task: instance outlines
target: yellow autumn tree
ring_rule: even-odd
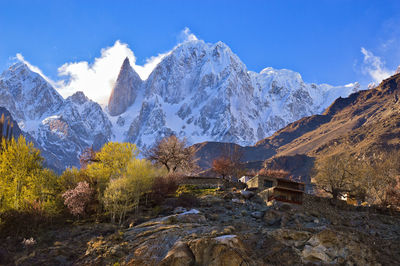
[[[96,153],[96,161],[92,163],[87,166],[86,173],[91,179],[95,184],[96,193],[99,201],[101,203],[104,192],[110,181],[121,177],[126,171],[128,163],[132,160],[138,156],[138,150],[134,144],[128,143],[108,142],[110,143],[105,144],[101,150]]]
[[[34,148],[33,143],[26,143],[25,137],[21,136],[17,140],[13,139],[6,142],[3,138],[2,149],[0,156],[0,211],[12,209],[17,210],[23,210],[33,203],[38,204],[43,208],[50,212],[56,211],[56,199],[58,191],[57,177],[52,171],[43,168],[42,164],[43,160],[38,149]]]
[[[123,222],[127,213],[132,210],[136,210],[137,212],[139,206],[141,197],[146,193],[150,191],[154,181],[157,176],[164,175],[166,171],[152,165],[150,161],[146,160],[132,159],[127,165],[126,172],[121,177],[111,180],[104,193],[104,197],[103,199],[105,208],[110,214],[112,222],[114,222],[118,219],[119,225]]]
[[[97,183],[96,179],[92,176],[89,175],[87,170],[85,169],[79,169],[75,167],[71,167],[73,168],[68,168],[62,173],[58,179],[58,181],[61,191],[64,192],[67,190],[75,188],[79,182],[87,182],[91,187],[95,187],[96,182]]]

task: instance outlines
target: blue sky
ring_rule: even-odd
[[[129,46],[136,58],[136,65],[144,64],[148,58],[169,51],[179,42],[186,27],[200,39],[210,42],[223,41],[237,54],[250,70],[259,71],[266,67],[285,68],[299,72],[306,82],[327,83],[334,85],[341,85],[356,81],[366,84],[380,74],[391,73],[400,65],[400,1],[379,0],[375,1],[362,0],[302,1],[173,1],[99,1],[37,1],[0,0],[0,70],[6,69],[17,53],[22,54],[26,60],[39,68],[54,81],[58,79],[58,68],[66,63],[86,61],[90,65],[100,56],[102,48],[113,46],[117,40]]]

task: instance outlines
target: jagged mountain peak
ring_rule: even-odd
[[[127,68],[125,67],[130,66],[130,61],[128,57],[127,56],[124,60],[122,65],[121,68],[122,69],[123,68]]]
[[[31,134],[45,151],[53,155],[53,160],[68,166],[77,164],[77,157],[84,147],[92,145],[99,147],[106,141],[129,141],[136,144],[142,149],[150,146],[159,139],[167,135],[174,134],[180,137],[187,137],[189,143],[208,141],[217,141],[232,142],[243,145],[249,145],[272,134],[277,130],[305,116],[321,113],[335,98],[348,96],[356,86],[333,87],[328,85],[306,84],[299,73],[284,69],[265,68],[259,73],[248,71],[246,66],[232,50],[223,42],[207,43],[201,40],[191,40],[178,45],[163,57],[146,80],[142,80],[132,67],[127,57],[122,61],[120,71],[112,90],[105,113],[100,105],[87,98],[83,92],[78,92],[64,100],[44,77],[39,73],[32,72],[29,66],[21,62],[14,65],[0,77],[0,106],[7,107],[21,126],[22,130]]]
[[[81,105],[90,100],[89,99],[86,95],[85,95],[83,91],[78,91],[73,94],[74,95],[69,96],[66,100],[69,100],[76,104]]]
[[[17,62],[1,74],[0,79],[0,106],[6,107],[13,115],[16,120],[34,119],[38,119],[46,115],[55,111],[62,104],[64,100],[61,96],[41,74],[31,69],[28,65],[23,62]]]
[[[284,79],[288,79],[295,80],[299,82],[303,82],[302,76],[299,73],[292,70],[286,69],[276,69],[272,67],[267,67],[260,71],[260,75],[265,76],[273,76],[276,78]]]
[[[192,143],[210,140],[234,142],[243,145],[253,144],[258,140],[272,134],[280,128],[305,116],[320,113],[338,96],[348,96],[353,90],[353,86],[345,86],[335,87],[327,85],[308,84],[303,81],[300,74],[291,70],[267,68],[259,73],[248,71],[246,66],[228,46],[222,42],[213,44],[198,40],[191,40],[183,43],[174,48],[157,66],[143,84],[141,101],[134,104],[127,114],[123,114],[124,126],[117,126],[118,130],[127,130],[124,139],[133,142],[140,146],[149,145],[155,140],[163,137],[167,132],[186,137]],[[131,123],[128,131],[126,123]]]
[[[44,83],[48,83],[47,82],[40,74],[33,70],[25,63],[21,61],[18,61],[10,66],[9,68],[2,73],[0,77],[5,80],[12,80],[15,82],[19,82],[23,81],[27,79],[33,80],[35,79],[39,80]]]
[[[14,64],[0,75],[0,105],[8,109],[26,136],[31,136],[36,146],[41,149],[48,165],[59,171],[70,166],[78,166],[79,161],[78,156],[83,149],[88,146],[103,143],[111,137],[111,123],[99,104],[88,99],[83,92],[77,92],[71,96],[65,99],[57,92],[41,73],[27,64],[21,61]]]
[[[214,44],[210,43],[207,43],[202,40],[190,40],[182,43],[176,47],[171,51],[167,57],[172,57],[180,59],[186,62],[191,58],[205,59],[206,63],[208,61],[206,59],[212,59],[212,63],[222,63],[229,64],[231,60],[238,61],[242,63],[238,57],[232,51],[229,46],[224,43],[220,41]],[[168,59],[164,61],[169,61]]]
[[[18,61],[16,62],[9,67],[7,71],[15,72],[18,71],[30,71],[30,69],[27,64],[21,61]]]
[[[121,114],[125,112],[129,106],[133,104],[136,98],[138,92],[143,82],[140,77],[132,67],[130,64],[129,59],[126,57],[122,65],[116,82],[113,88],[109,99],[108,106],[108,111],[111,116],[116,116]]]
[[[123,62],[120,69],[119,75],[117,79],[117,80],[120,79],[124,78],[127,75],[135,75],[135,78],[139,78],[140,80],[140,77],[132,67],[130,63],[130,61],[128,57],[126,57]]]

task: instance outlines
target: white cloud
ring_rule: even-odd
[[[128,45],[117,40],[114,45],[101,50],[101,56],[95,59],[92,64],[86,61],[66,63],[58,69],[59,75],[65,77],[61,86],[57,86],[58,90],[63,97],[67,97],[78,91],[82,91],[91,99],[101,104],[106,105],[113,86],[117,78],[121,66],[124,59],[128,57],[131,65],[142,79],[146,80],[156,66],[160,63],[163,58],[169,54],[172,50],[147,59],[145,65],[136,65],[136,58],[133,52]],[[179,35],[180,43],[188,41],[198,40],[196,36],[186,26]]]
[[[153,56],[147,59],[145,64],[143,66],[139,65],[134,65],[132,66],[138,74],[143,80],[146,80],[156,66],[161,62],[163,58],[169,54],[171,53],[169,52],[161,54],[160,54],[156,56]]]
[[[188,27],[185,27],[181,32],[178,39],[181,42],[191,41],[198,40],[198,38],[192,33]]]
[[[122,63],[127,56],[129,58],[131,65],[142,79],[145,80],[156,66],[167,54],[160,54],[147,60],[143,66],[134,64],[136,63],[136,58],[133,52],[128,46],[127,44],[116,41],[114,45],[101,50],[101,56],[95,59],[93,64],[90,64],[86,61],[66,63],[58,69],[59,75],[66,77],[62,86],[58,87],[59,92],[65,97],[72,95],[76,91],[83,91],[91,99],[101,104],[107,104],[108,99],[112,89],[112,87],[118,76]]]
[[[175,47],[169,52],[160,54],[147,59],[145,65],[137,65],[135,55],[128,45],[117,40],[114,45],[102,49],[100,57],[94,59],[93,64],[87,61],[73,62],[67,62],[57,69],[61,80],[54,81],[44,75],[40,69],[26,61],[21,54],[17,54],[17,59],[28,65],[31,70],[38,73],[45,79],[65,98],[73,94],[78,91],[82,91],[91,99],[103,105],[107,104],[113,85],[117,78],[124,59],[128,57],[131,65],[142,79],[146,80],[153,70]],[[198,40],[196,36],[186,26],[179,35],[179,43],[183,43],[189,41]]]
[[[385,63],[380,57],[376,56],[370,51],[369,51],[363,47],[361,47],[361,52],[364,56],[362,71],[370,76],[376,84],[378,84],[384,79],[385,79],[394,74],[394,70],[390,70],[385,67]]]

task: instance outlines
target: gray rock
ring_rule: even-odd
[[[255,218],[260,219],[263,217],[263,212],[259,211],[254,211],[256,212],[253,212],[252,211],[251,216]]]
[[[251,191],[241,190],[240,193],[241,194],[243,198],[248,199],[252,198],[255,194],[255,193]]]
[[[282,214],[274,210],[269,210],[264,214],[264,218],[263,218],[265,223],[270,226],[279,225],[280,225],[281,220],[282,218]]]
[[[142,84],[142,80],[141,79],[131,66],[127,57],[123,63],[118,77],[115,85],[110,96],[108,104],[108,110],[111,116],[115,116],[119,115],[126,111],[127,108],[133,104],[137,96],[137,92],[140,88]]]
[[[182,213],[187,212],[187,209],[179,206],[180,207],[176,207],[173,211],[174,214]]]
[[[240,199],[234,198],[232,200],[233,203],[242,203],[242,201]]]

